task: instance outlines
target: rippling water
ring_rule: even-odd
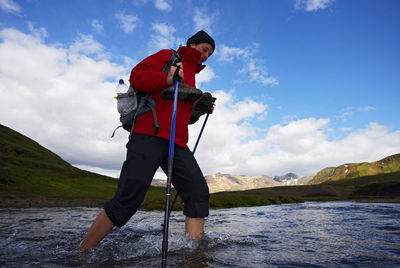
[[[178,212],[173,212],[171,217],[167,267],[400,267],[400,204],[387,204],[343,202],[311,203],[278,205],[259,207],[211,210],[206,222],[206,234],[201,241],[193,242],[184,235],[184,216]],[[161,262],[162,226],[163,212],[138,212],[125,227],[114,229],[96,249],[83,252],[78,250],[79,244],[99,210],[91,208],[41,208],[37,209],[0,209],[0,267],[159,267]]]

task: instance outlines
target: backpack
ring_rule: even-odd
[[[130,86],[126,93],[118,94],[117,99],[117,105],[118,111],[120,115],[120,122],[123,124],[119,126],[113,131],[111,138],[113,138],[117,129],[121,127],[131,133],[137,118],[142,115],[150,111],[152,111],[154,122],[154,134],[157,135],[159,128],[159,126],[155,110],[155,100],[149,96],[149,93],[137,91],[137,90]],[[171,66],[176,65],[176,63],[183,61],[179,54],[175,50],[171,49],[172,53],[170,58],[163,67],[162,72],[168,72]]]

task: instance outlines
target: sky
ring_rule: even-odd
[[[126,155],[127,132],[120,129],[112,139],[111,133],[120,124],[116,105],[115,88],[120,78],[128,81],[131,69],[144,58],[162,49],[177,48],[186,44],[186,40],[200,29],[205,30],[215,39],[216,51],[206,62],[207,67],[196,77],[198,88],[212,93],[217,99],[214,113],[210,115],[195,155],[205,175],[219,173],[253,176],[261,175],[278,176],[293,172],[300,176],[312,175],[324,168],[349,163],[375,161],[400,152],[399,86],[400,82],[400,1],[396,0],[218,0],[113,0],[0,0],[0,123],[29,137],[77,167],[117,178]],[[193,148],[205,117],[189,128],[189,147]],[[156,178],[167,178],[164,174],[157,172]]]

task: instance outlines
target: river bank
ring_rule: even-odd
[[[30,208],[53,207],[102,207],[109,199],[88,199],[80,198],[76,199],[70,198],[56,198],[48,197],[33,195],[29,196],[15,195],[0,195],[0,208]]]
[[[78,198],[67,198],[49,197],[33,195],[24,196],[22,195],[0,195],[0,209],[13,208],[34,208],[57,207],[83,207],[94,208],[96,207],[101,208],[110,199]],[[363,203],[363,202],[370,203],[400,203],[400,197],[379,198],[375,197],[368,198],[353,199],[341,199],[341,201],[351,201]],[[275,204],[300,203],[307,201],[332,201],[330,200],[305,200],[295,199],[281,198],[276,200],[276,202],[270,202],[270,205]],[[159,204],[153,207],[145,202],[143,208],[146,210],[162,210]],[[217,207],[214,207],[211,201],[211,208],[228,208],[232,206],[231,203],[221,204]],[[242,203],[242,207],[259,206],[258,204]],[[177,210],[181,210],[183,204],[179,204],[176,208]],[[162,199],[158,202],[163,203],[165,199]],[[241,207],[239,205],[233,207]]]

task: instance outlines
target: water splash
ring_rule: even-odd
[[[168,267],[260,267],[271,266],[310,267],[333,266],[350,267],[356,265],[395,267],[400,265],[400,204],[365,204],[346,202],[332,202],[328,203],[311,203],[219,210],[212,210],[206,222],[206,231],[201,240],[193,240],[184,235],[184,217],[181,213],[173,212],[171,216],[168,259]],[[43,208],[39,209],[0,210],[0,266],[11,267],[159,267],[161,259],[162,229],[161,222],[163,217],[162,212],[138,212],[126,226],[113,229],[97,248],[83,252],[78,249],[80,242],[99,210],[84,208]]]

